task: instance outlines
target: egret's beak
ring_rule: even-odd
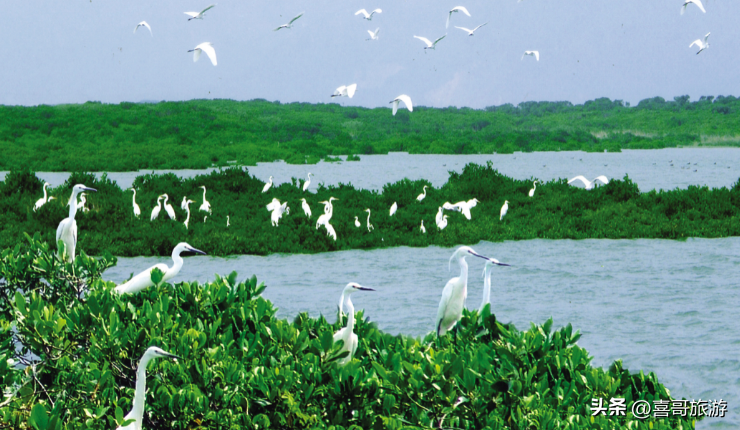
[[[497,260],[493,258],[489,258],[483,257],[485,258],[492,263],[501,266],[511,266],[510,264],[502,263]]]
[[[193,248],[191,248],[191,247],[187,249],[188,251],[204,255],[208,255],[206,253],[200,250]]]
[[[373,289],[372,288],[364,287],[359,287],[358,290],[367,291],[377,291]]]
[[[168,353],[164,353],[165,356],[172,359],[178,359],[182,360],[182,357],[172,354]]]
[[[467,251],[471,254],[477,257],[491,261],[496,261],[481,255],[473,251]]]
[[[82,188],[87,191],[97,192],[97,190],[92,188],[84,187],[86,188]]]

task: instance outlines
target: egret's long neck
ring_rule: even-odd
[[[77,195],[78,194],[73,191],[69,201],[69,218],[74,219],[76,213],[78,208],[77,203]]]
[[[537,182],[533,183],[533,189],[537,190],[536,189],[536,183]]]
[[[348,341],[351,337],[353,330],[355,321],[354,312],[354,307],[349,296],[348,295],[346,300],[348,316],[347,324],[345,334],[345,346],[349,345]]]
[[[340,298],[339,307],[339,318],[341,319],[343,312],[343,308],[345,300],[345,293],[343,292]]]
[[[136,204],[135,198],[136,196],[136,191],[137,190],[133,189],[133,194],[132,201],[135,206]]]
[[[143,418],[145,400],[146,390],[146,366],[152,357],[144,355],[139,363],[137,370],[136,384],[136,388],[131,413],[139,426],[141,426]]]
[[[45,183],[43,187],[44,195],[44,199],[43,197],[44,202],[46,202],[48,198],[47,195],[47,188],[48,184]]]
[[[181,269],[183,265],[183,260],[180,256],[180,253],[178,249],[174,249],[172,254],[172,258],[174,263],[172,267],[168,269],[163,280],[167,280],[173,277],[178,274]]]
[[[463,297],[467,297],[467,286],[468,270],[468,266],[466,262],[465,257],[463,257],[458,260],[458,262],[461,268],[460,277],[458,278],[462,281]]]
[[[205,203],[206,199],[206,188],[203,188],[203,200]]]
[[[483,312],[482,311],[486,304],[490,303],[491,276],[490,268],[487,268],[485,274],[484,283],[483,298],[479,312]]]
[[[368,226],[370,225],[369,221],[371,213],[369,212],[368,211],[367,222]]]
[[[186,218],[185,222],[184,222],[187,227],[190,217],[190,215],[189,202],[186,206],[187,217]]]

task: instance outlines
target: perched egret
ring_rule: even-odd
[[[457,28],[467,32],[469,36],[473,36],[475,31],[481,27],[487,25],[487,21],[486,23],[480,25],[471,30],[469,29],[468,28],[455,26],[455,28]]]
[[[361,227],[361,223],[359,221],[358,216],[355,216],[354,224],[357,228]]]
[[[389,103],[392,103],[392,114],[395,116],[396,113],[400,102],[402,101],[410,112],[413,112],[413,107],[412,102],[409,96],[404,94],[402,94],[397,97]]]
[[[533,183],[533,187],[529,192],[529,197],[533,197],[535,193],[536,187],[536,183],[539,181],[534,181]]]
[[[89,208],[86,207],[86,197],[84,192],[80,194],[80,203],[78,209],[78,210],[82,210],[82,212],[89,212]]]
[[[176,214],[171,204],[168,203],[168,196],[167,194],[163,194],[164,200],[163,205],[166,212],[170,219],[175,220],[176,220]]]
[[[370,219],[371,211],[369,208],[365,210],[368,214],[367,219],[367,226],[368,232],[369,232],[374,229],[374,226],[370,223]]]
[[[481,202],[476,199],[478,198],[474,198],[472,199],[467,201],[466,203],[468,207],[468,208],[472,208],[478,205],[477,204],[477,203]]]
[[[305,198],[300,199],[302,202],[302,208],[304,212],[305,215],[310,218],[311,216],[311,210]]]
[[[271,220],[272,226],[278,226],[279,219],[281,219],[284,212],[289,214],[289,207],[287,207],[287,202],[285,202],[274,208],[271,214]]]
[[[425,43],[427,46],[423,48],[426,49],[436,49],[436,44],[440,41],[446,37],[446,35],[444,35],[438,38],[433,42],[428,39],[427,38],[414,35],[413,37],[418,39]]]
[[[449,11],[448,16],[446,23],[446,28],[450,27],[449,26],[450,19],[453,13],[456,13],[461,11],[466,15],[469,17],[471,16],[467,9],[465,7],[461,6],[456,6]]]
[[[73,187],[71,196],[69,202],[69,216],[59,223],[56,233],[56,239],[57,245],[60,240],[64,243],[66,251],[65,255],[67,256],[70,262],[74,262],[77,239],[77,227],[75,217],[78,208],[77,205],[77,195],[84,191],[91,191],[96,192],[97,190],[87,187],[82,184],[78,184]],[[57,255],[61,256],[61,249],[58,249]]]
[[[456,260],[461,269],[460,276],[450,279],[445,286],[441,298],[436,319],[436,332],[439,337],[443,336],[459,321],[462,316],[462,311],[467,295],[468,266],[465,259],[468,255],[471,255],[488,260],[488,258],[477,253],[471,248],[467,246],[462,246],[454,252],[449,261],[450,266],[453,259],[457,259]]]
[[[481,305],[479,310],[479,314],[481,313],[486,304],[490,304],[491,275],[491,269],[493,265],[506,266],[510,266],[509,264],[501,263],[497,260],[493,258],[488,258],[483,271],[484,281],[483,297]]]
[[[421,233],[426,233],[426,229],[424,225],[423,220],[421,220],[421,224],[420,229]]]
[[[376,29],[374,32],[370,30],[367,30],[370,36],[370,38],[365,40],[368,40],[366,41],[373,40],[378,40],[379,38],[379,32],[380,28],[376,28]]]
[[[183,359],[181,357],[167,352],[157,347],[151,346],[146,351],[141,358],[137,368],[136,387],[131,411],[124,417],[124,421],[131,420],[135,421],[124,427],[118,427],[117,430],[141,430],[142,426],[145,403],[146,391],[146,369],[148,362],[155,358]]]
[[[274,29],[274,31],[277,31],[284,28],[288,28],[288,29],[292,28],[293,23],[301,17],[305,13],[303,12],[302,12],[291,20],[288,24],[284,24]]]
[[[390,208],[389,212],[389,216],[393,216],[396,212],[398,207],[396,202],[394,202]]]
[[[423,193],[417,196],[417,201],[421,202],[426,196],[426,190],[427,186],[425,184],[423,187]]]
[[[360,14],[364,15],[363,18],[369,21],[372,20],[373,15],[376,13],[382,13],[382,10],[378,8],[369,13],[364,9],[358,10],[354,15],[356,16]]]
[[[199,12],[183,12],[187,15],[191,17],[187,20],[189,21],[195,19],[203,19],[205,12],[209,10],[215,6],[215,4],[211,5]]]
[[[191,200],[187,200],[185,203],[185,210],[187,214],[186,221],[185,219],[184,224],[187,230],[189,227],[189,221],[191,213],[189,208],[189,204],[192,203],[194,203],[195,202]]]
[[[703,13],[707,13],[703,6],[701,0],[685,0],[682,6],[681,11],[681,15],[683,15],[688,5],[692,3],[696,5]]]
[[[181,206],[180,206],[182,210],[186,210],[187,200],[188,200],[186,196],[184,196],[181,202]]]
[[[332,98],[337,97],[345,97],[352,98],[353,96],[356,91],[357,84],[352,84],[348,86],[346,86],[342,85],[336,89],[333,95],[331,95]]]
[[[524,57],[525,56],[534,56],[538,62],[539,60],[539,51],[529,50],[524,52],[522,56],[522,61]]]
[[[508,209],[508,200],[506,200],[500,211],[500,222],[507,213]]]
[[[265,184],[262,190],[262,194],[263,193],[267,192],[272,186],[273,184],[273,176],[270,176],[269,178],[269,182]]]
[[[205,186],[201,186],[199,187],[203,189],[203,202],[199,208],[200,211],[206,211],[211,214],[211,208],[210,204],[206,199],[206,188]]]
[[[437,222],[437,226],[439,230],[443,230],[447,226],[448,222],[447,220],[448,216],[447,215],[443,215],[443,217]]]
[[[133,191],[133,199],[132,197],[133,210],[134,216],[138,218],[140,216],[141,212],[140,208],[136,202],[135,200],[136,196],[136,190],[137,189],[133,188],[128,189]]]
[[[440,206],[436,215],[435,220],[435,221],[438,226],[441,222],[443,218],[443,208],[441,207]]]
[[[689,46],[690,48],[696,45],[700,48],[698,52],[696,53],[697,55],[709,47],[708,38],[709,37],[711,33],[707,33],[704,38],[702,41],[702,39],[698,39],[696,40]]]
[[[138,23],[134,30],[134,34],[136,32],[138,28],[142,26],[145,27],[150,31],[150,35],[153,36],[152,30],[149,24],[145,21],[140,21],[142,22]]]
[[[227,216],[227,220],[226,227],[229,227],[230,225],[230,218],[228,214]]]
[[[327,221],[324,225],[327,231],[327,235],[333,238],[334,242],[335,241],[337,240],[337,236],[335,230],[332,225],[328,222]]]
[[[357,335],[353,333],[355,319],[354,312],[354,307],[349,296],[356,291],[376,291],[370,288],[364,287],[356,283],[349,283],[343,290],[340,300],[339,316],[341,317],[344,305],[347,307],[347,325],[335,333],[333,337],[335,343],[342,339],[344,343],[340,352],[349,351],[348,355],[337,362],[339,366],[343,366],[349,363],[352,359],[358,347],[358,339]]]
[[[187,52],[194,52],[193,61],[196,62],[198,61],[202,52],[205,52],[214,66],[218,65],[217,64],[217,60],[215,50],[210,42],[205,42],[198,45],[193,49],[192,49]]]
[[[602,175],[597,177],[592,181],[588,181],[584,176],[580,175],[568,180],[568,185],[575,181],[581,181],[585,186],[585,190],[589,190],[593,189],[597,180],[607,185],[609,181],[606,176]]]
[[[302,189],[303,192],[307,191],[310,185],[311,181],[311,177],[312,173],[309,172],[307,176],[307,180],[304,183]]]
[[[183,259],[179,256],[183,252],[191,252],[206,255],[206,253],[195,248],[184,242],[180,242],[173,250],[171,256],[174,262],[172,267],[168,267],[166,264],[162,263],[155,265],[136,275],[126,282],[116,287],[114,291],[120,294],[129,293],[136,293],[155,285],[151,279],[151,273],[153,269],[157,268],[164,274],[159,284],[160,285],[177,275],[181,269],[183,264]]]
[[[162,194],[157,199],[157,204],[153,209],[151,213],[150,220],[150,221],[154,221],[158,216],[162,208],[161,201],[163,198]]]
[[[43,186],[43,190],[44,196],[38,200],[37,201],[34,206],[33,209],[34,212],[41,208],[44,204],[48,202],[48,200],[47,187],[51,185],[47,182],[45,182]]]
[[[333,207],[332,200],[340,200],[333,197],[330,197],[329,201],[325,201],[319,202],[325,204],[324,210],[324,214],[320,216],[318,220],[317,219],[316,229],[318,229],[320,225],[326,224],[330,220],[333,215]]]

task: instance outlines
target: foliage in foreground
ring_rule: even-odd
[[[341,343],[332,345],[332,334],[340,325],[299,314],[292,323],[275,318],[275,307],[259,295],[266,287],[253,279],[237,284],[235,273],[206,284],[192,283],[168,284],[131,296],[118,296],[99,275],[116,261],[111,256],[96,260],[81,254],[73,264],[57,261],[47,244],[29,237],[26,243],[1,252],[0,271],[0,378],[6,396],[0,406],[0,428],[27,429],[115,429],[131,406],[137,359],[152,344],[183,357],[182,361],[156,360],[149,364],[144,429],[304,429],[308,428],[365,429],[443,428],[448,429],[692,429],[695,422],[679,417],[638,421],[631,416],[591,418],[591,398],[622,397],[631,400],[670,400],[670,394],[653,373],[630,374],[618,360],[607,370],[591,367],[588,352],[576,344],[581,334],[567,327],[552,331],[552,320],[523,332],[508,324],[500,324],[488,309],[465,313],[457,345],[431,334],[422,339],[387,335],[359,314],[356,329],[360,342],[356,356],[345,368],[336,367]]]
[[[482,240],[495,241],[532,239],[643,238],[727,237],[740,235],[740,181],[731,188],[712,189],[692,186],[684,190],[639,192],[637,185],[626,177],[589,191],[571,186],[563,179],[538,184],[534,198],[527,197],[533,182],[512,179],[499,173],[489,164],[485,166],[470,164],[461,173],[451,172],[448,182],[439,188],[432,187],[426,180],[405,180],[385,185],[382,192],[359,190],[350,185],[319,186],[316,192],[302,192],[296,179],[262,193],[263,183],[238,167],[183,180],[172,174],[139,176],[134,182],[142,214],[139,220],[132,215],[132,191],[123,190],[104,177],[98,181],[92,174],[73,174],[65,184],[50,191],[56,198],[36,212],[32,210],[35,201],[43,196],[42,182],[29,172],[12,171],[0,185],[0,248],[13,246],[24,238],[22,234],[40,232],[43,240],[53,243],[57,226],[68,214],[67,204],[73,184],[80,183],[99,189],[97,193],[88,193],[87,206],[91,211],[76,214],[79,233],[78,248],[90,255],[102,255],[105,251],[120,256],[169,256],[177,243],[185,241],[211,255],[290,253],[311,253],[352,249],[369,249],[382,247],[474,244]],[[472,210],[472,220],[467,221],[461,213],[449,212],[448,227],[441,231],[436,228],[435,215],[444,202],[457,202],[475,198],[481,202]],[[324,212],[320,202],[336,196],[331,223],[337,232],[337,242],[327,236],[324,228],[315,229],[316,219]],[[166,192],[178,217],[177,221],[170,220],[163,209],[155,222],[148,221],[157,196]],[[278,227],[273,227],[266,206],[275,197],[288,203],[290,214],[284,214]],[[205,212],[197,210],[202,201],[201,185],[205,185],[213,212],[204,223]],[[189,230],[184,225],[185,213],[179,208],[183,195],[193,200]],[[300,199],[305,197],[314,213],[310,219],[303,214]],[[503,221],[499,221],[499,211],[505,200],[509,200],[509,210]],[[371,209],[372,233],[366,230],[366,207]],[[427,184],[427,198],[420,203],[415,199]],[[399,208],[395,216],[389,217],[389,207],[396,201]],[[361,227],[354,227],[354,216],[360,217]],[[428,233],[422,234],[419,229],[422,219]],[[230,227],[226,227],[226,216],[230,218]]]

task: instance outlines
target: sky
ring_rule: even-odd
[[[238,100],[263,99],[283,102],[336,103],[368,107],[387,107],[389,100],[407,93],[418,106],[475,108],[528,101],[569,101],[577,105],[601,96],[633,103],[659,95],[668,100],[687,93],[693,101],[704,95],[739,95],[740,1],[704,0],[706,14],[691,4],[681,16],[682,0],[633,0],[611,1],[577,0],[452,0],[334,0],[221,0],[200,20],[188,21],[184,11],[201,11],[211,0],[112,1],[108,0],[25,0],[5,3],[1,30],[4,64],[0,69],[0,105],[23,105],[81,103],[92,100],[107,103],[221,98]],[[212,42],[219,62],[214,68],[205,55],[196,63],[188,51],[203,42]],[[330,99],[336,87],[357,83],[355,98]],[[689,45],[710,31],[710,48],[698,55]],[[444,28],[448,10],[462,4],[473,15],[453,14],[449,29]],[[447,33],[435,50],[426,50],[414,34],[433,40]],[[383,9],[369,22],[353,14],[360,9]],[[306,12],[289,30],[272,31],[301,12]],[[524,50],[539,50],[541,61],[521,56]],[[454,26],[471,28],[487,23],[471,37]],[[367,42],[368,31],[380,27],[380,39]],[[133,29],[143,19],[151,25],[153,36],[145,28]]]

